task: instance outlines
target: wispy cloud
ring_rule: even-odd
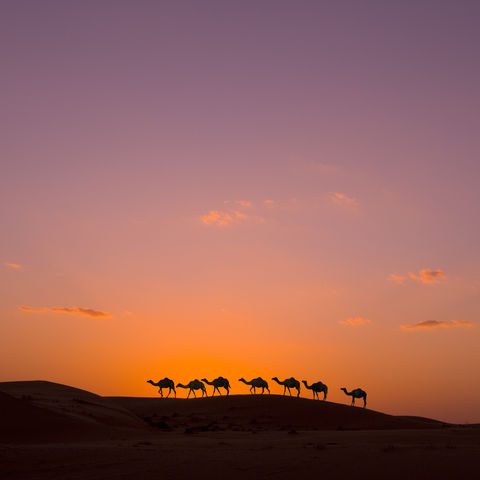
[[[207,225],[227,226],[235,221],[232,215],[226,212],[217,210],[210,210],[209,212],[201,217],[202,222]]]
[[[362,326],[370,324],[372,322],[368,319],[360,317],[354,317],[356,318],[351,317],[353,318],[346,318],[348,319],[338,321],[338,323],[342,325],[355,326]]]
[[[413,280],[425,284],[433,284],[438,283],[443,280],[447,278],[447,276],[442,269],[435,270],[427,269],[422,269],[417,274],[409,272],[408,275],[394,274],[390,274],[388,278],[392,281],[400,285],[404,285],[408,280]]]
[[[104,318],[112,316],[107,312],[96,310],[89,308],[73,307],[75,308],[61,307],[54,307],[50,309],[54,312],[58,313],[77,314],[90,317],[97,318]]]
[[[239,223],[251,222],[256,223],[264,223],[265,219],[260,216],[255,214],[254,204],[247,200],[234,200],[236,201],[224,200],[225,210],[211,210],[206,214],[201,217],[201,221],[206,225],[210,225],[224,227],[234,224]]]
[[[89,308],[75,307],[71,308],[67,307],[47,307],[37,308],[26,306],[19,306],[18,308],[23,311],[32,313],[47,312],[49,311],[57,313],[61,313],[77,315],[85,316],[93,318],[105,318],[112,317],[110,313],[97,310]]]
[[[24,268],[20,265],[15,263],[9,262],[4,262],[4,265],[9,268],[17,270]]]
[[[390,273],[389,279],[393,281],[398,284],[403,285],[407,281],[407,277],[403,275],[391,274]]]
[[[349,208],[357,208],[359,205],[357,199],[353,197],[351,197],[343,193],[337,192],[331,192],[329,195],[331,202],[336,205],[340,207]]]
[[[451,321],[447,321],[427,320],[428,321],[419,322],[415,324],[407,325],[403,325],[400,327],[404,330],[427,329],[433,329],[441,327],[443,328],[462,327],[470,327],[474,326],[474,323],[469,321],[455,320]]]
[[[234,203],[240,207],[247,208],[249,208],[253,206],[252,202],[245,200],[238,200],[234,202]]]
[[[440,269],[436,270],[424,269],[420,270],[418,274],[409,273],[409,277],[413,279],[422,283],[427,284],[437,283],[441,280],[446,279],[446,274]]]
[[[46,308],[37,308],[26,306],[19,306],[18,309],[26,312],[30,312],[35,313],[45,311],[49,310]]]

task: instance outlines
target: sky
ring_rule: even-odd
[[[237,378],[294,378],[327,383],[331,402],[349,402],[339,387],[365,389],[370,408],[394,414],[420,415],[455,422],[480,422],[480,348],[480,223],[478,219],[479,192],[480,2],[464,0],[367,1],[123,1],[3,1],[0,5],[0,46],[2,62],[0,125],[0,381],[43,379],[68,384],[104,395],[157,396],[157,391],[145,381],[169,377],[182,384],[196,378],[227,376],[236,395],[249,392]],[[272,393],[283,393],[282,386],[271,384]]]

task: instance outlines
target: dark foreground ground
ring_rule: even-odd
[[[241,479],[251,478],[394,479],[447,479],[480,478],[480,427],[447,425],[433,420],[408,417],[398,417],[332,403],[276,396],[264,397],[237,396],[194,400],[149,398],[101,397],[75,388],[44,382],[8,382],[0,385],[0,479],[123,479],[176,478]]]

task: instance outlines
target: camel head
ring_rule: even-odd
[[[347,389],[345,387],[341,387],[340,390],[345,391],[343,392],[348,393]]]
[[[238,380],[238,381],[243,382],[245,382],[245,380],[243,377]]]
[[[272,377],[272,380],[274,380],[278,382],[279,381],[277,377]]]
[[[303,382],[304,384],[308,389],[308,385],[306,380],[302,380],[302,384]]]
[[[151,380],[147,380],[146,383],[154,384],[152,383],[155,383]]]

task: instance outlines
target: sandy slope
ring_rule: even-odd
[[[27,439],[31,441],[62,441],[91,438],[109,438],[116,430],[126,428],[143,429],[148,428],[143,421],[130,411],[99,396],[83,390],[63,385],[41,381],[30,382],[6,382],[0,383],[0,411],[4,413],[0,418],[0,441],[13,440],[21,441]]]
[[[228,397],[215,397],[191,399],[172,399],[128,397],[107,397],[113,403],[117,403],[153,424],[163,422],[163,428],[210,426],[211,430],[236,430],[253,429],[257,430],[314,429],[332,430],[361,429],[409,429],[440,428],[445,424],[429,419],[393,416],[371,410],[323,401],[314,401],[309,399],[275,395],[232,395]]]
[[[319,477],[323,479],[423,479],[480,478],[480,428],[476,426],[453,426],[422,418],[392,416],[373,411],[325,402],[277,396],[237,396],[194,400],[120,397],[105,398],[72,387],[44,382],[0,382],[0,478],[16,480],[73,479],[133,479],[160,478],[168,479],[201,478],[216,479],[275,478],[282,479]]]

